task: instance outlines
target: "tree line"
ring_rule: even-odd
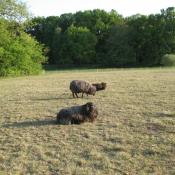
[[[171,7],[161,10],[159,14],[143,15],[139,14],[128,17],[125,18],[114,10],[108,12],[98,9],[93,10],[81,11],[74,13],[67,13],[59,16],[39,17],[30,18],[25,4],[15,0],[0,0],[0,75],[3,76],[11,74],[19,75],[24,74],[34,74],[41,71],[41,66],[43,63],[47,64],[58,65],[59,67],[72,66],[93,66],[95,65],[105,67],[121,67],[150,66],[171,65],[175,64],[175,8]]]
[[[94,64],[111,67],[134,66],[156,66],[162,64],[162,57],[166,54],[173,54],[175,51],[175,7],[171,7],[165,10],[161,10],[160,14],[154,14],[147,16],[138,14],[125,18],[120,15],[114,10],[107,12],[103,10],[95,9],[96,10],[81,11],[73,14],[71,13],[64,14],[60,16],[51,16],[46,18],[42,17],[36,17],[31,20],[31,24],[25,31],[35,37],[38,41],[46,46],[48,50],[49,64],[68,65],[79,65]]]

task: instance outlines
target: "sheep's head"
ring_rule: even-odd
[[[93,122],[95,119],[96,117],[97,119],[98,113],[97,107],[91,102],[89,102],[84,105],[83,106],[83,111],[86,116],[87,116],[89,121]]]
[[[96,91],[96,87],[94,86],[90,86],[90,88],[88,90],[88,94],[93,95],[95,95]]]
[[[106,89],[107,85],[107,83],[102,82],[101,84],[101,88],[102,90]]]
[[[108,84],[103,82],[101,83],[95,83],[91,84],[95,87],[96,87],[96,91],[105,90],[107,85]]]

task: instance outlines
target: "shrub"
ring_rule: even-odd
[[[13,76],[24,75],[39,74],[42,69],[42,67],[41,63],[45,62],[46,60],[42,53],[42,46],[35,40],[32,37],[21,30],[19,34],[17,34],[15,30],[11,29],[12,28],[13,28],[10,23],[9,25],[6,21],[0,20],[0,76]]]
[[[168,54],[164,55],[161,59],[161,65],[166,66],[175,66],[175,54]]]

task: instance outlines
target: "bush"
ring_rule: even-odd
[[[164,55],[161,59],[161,65],[164,66],[175,66],[175,54],[168,54]]]
[[[10,24],[5,21],[0,20],[0,76],[15,76],[24,75],[39,74],[42,69],[42,67],[41,63],[45,62],[46,60],[42,53],[42,49],[43,49],[41,45],[29,35],[25,33],[21,30],[19,35],[15,33],[17,32],[13,30],[11,24]]]

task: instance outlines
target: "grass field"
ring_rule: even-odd
[[[105,69],[107,70],[72,71],[54,72],[36,76],[0,79],[0,174],[21,175],[28,175],[32,174],[41,175],[121,175],[145,175],[149,174],[154,175],[160,175],[175,174],[175,69]],[[83,104],[89,101],[95,102],[99,110],[99,116],[94,123],[85,123],[81,125],[69,125],[67,126],[55,124],[56,114],[61,108],[79,104]],[[99,92],[94,96],[85,97],[84,99],[73,99],[69,89],[69,82],[74,79],[82,79],[91,82],[99,82],[103,81],[107,82],[108,86],[106,90]]]

